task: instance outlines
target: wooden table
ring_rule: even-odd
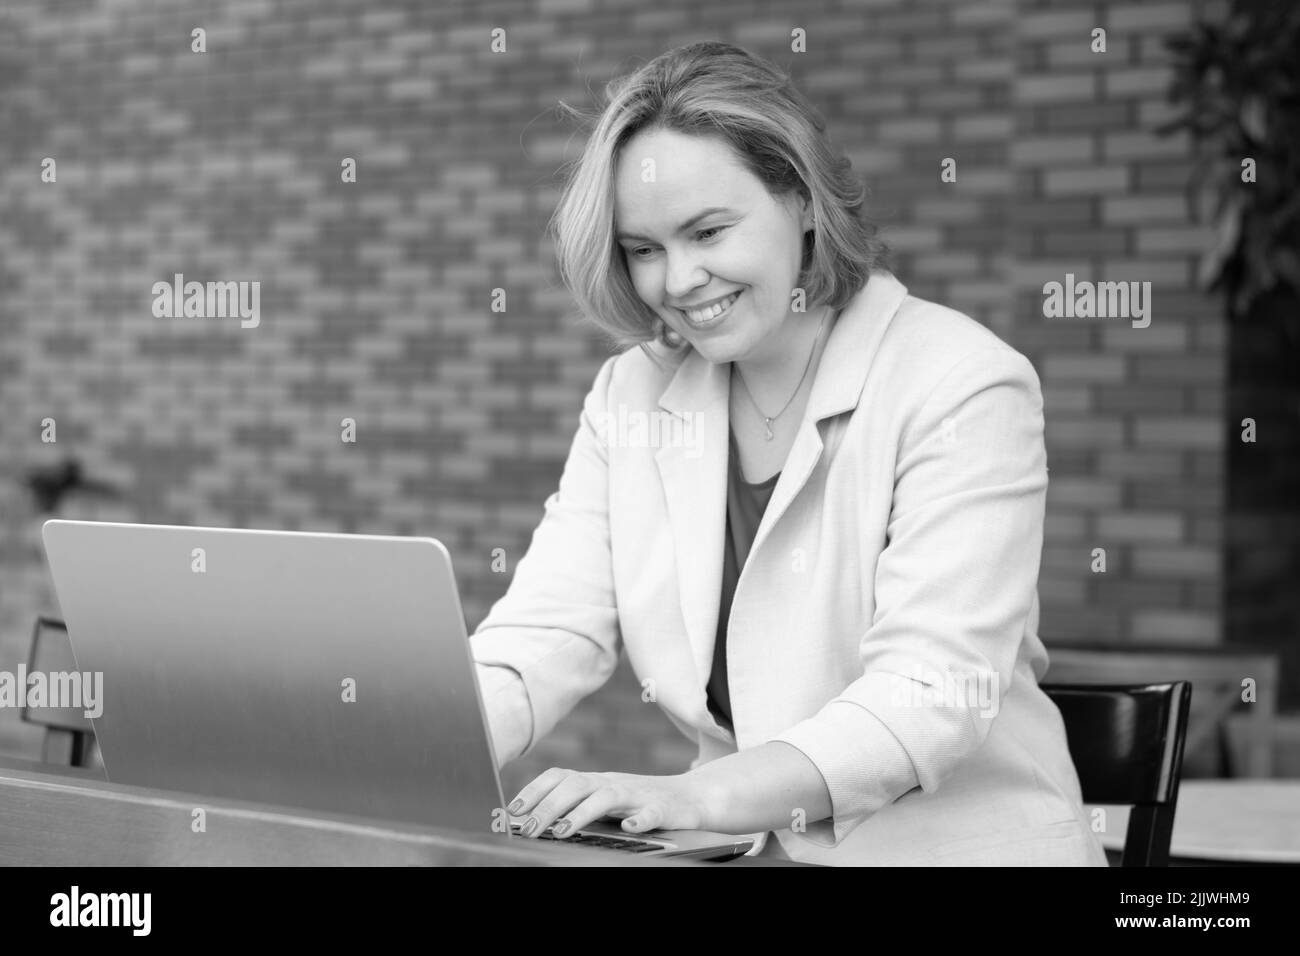
[[[1242,778],[1238,779],[1190,780],[1181,782],[1171,844],[1171,858],[1213,865],[1234,864],[1245,865],[1278,864],[1300,865],[1300,780]],[[1123,846],[1129,815],[1129,807],[1106,806],[1107,830],[1099,836],[1107,850],[1119,850]]]

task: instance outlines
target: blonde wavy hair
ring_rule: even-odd
[[[830,146],[824,119],[784,72],[766,60],[732,44],[710,41],[680,47],[662,54],[634,72],[610,81],[605,88],[606,103],[593,119],[561,102],[560,107],[592,129],[581,156],[570,165],[561,197],[547,228],[555,244],[561,278],[586,318],[619,349],[660,343],[673,354],[685,344],[636,293],[615,235],[614,175],[620,149],[642,130],[668,130],[687,135],[720,137],[749,172],[778,200],[795,193],[812,203],[815,228],[806,234],[798,286],[804,289],[807,304],[841,308],[864,286],[872,269],[884,265],[890,251],[863,212],[869,190],[851,169],[851,161]]]

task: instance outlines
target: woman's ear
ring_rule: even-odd
[[[816,223],[816,218],[813,205],[810,200],[801,198],[801,232],[806,233],[815,229]]]

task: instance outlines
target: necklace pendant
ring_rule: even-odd
[[[771,441],[775,437],[771,427],[772,419],[764,417],[766,432],[765,439]]]

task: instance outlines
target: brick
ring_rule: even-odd
[[[1066,509],[1077,508],[1092,510],[1103,508],[1115,508],[1120,506],[1121,488],[1119,482],[1098,478],[1061,477],[1050,480],[1047,495],[1047,506]]]
[[[1173,54],[1165,46],[1166,36],[1159,34],[1136,37],[1136,51],[1135,62],[1152,65],[1160,64],[1167,65],[1172,64],[1174,60]]]
[[[1061,226],[1090,225],[1094,220],[1093,211],[1096,201],[1089,197],[1066,199],[1027,199],[1016,203],[1011,212],[1013,221],[1022,226],[1037,225]]]
[[[1186,448],[1217,448],[1222,446],[1223,438],[1221,425],[1216,419],[1185,416],[1170,416],[1166,417],[1143,417],[1134,420],[1134,440],[1136,445],[1155,448],[1167,447]]]
[[[1122,422],[1110,420],[1070,420],[1060,415],[1046,427],[1046,444],[1049,451],[1059,448],[1084,448],[1093,450],[1105,447],[1118,447],[1124,445],[1124,431]]]
[[[872,69],[869,79],[873,82],[887,81],[905,89],[938,86],[945,82],[944,68],[941,64],[919,63],[902,63],[895,65],[885,65],[878,69]]]
[[[1037,38],[1081,37],[1089,39],[1092,28],[1106,24],[1099,23],[1094,13],[1088,10],[1054,10],[1049,12],[1022,13],[1015,22],[1015,33],[1018,40]]]
[[[1057,572],[1056,576],[1085,581],[1091,578],[1093,574],[1091,570],[1093,546],[1082,541],[1077,541],[1066,544],[1044,543],[1041,566],[1044,573]],[[1113,563],[1108,554],[1108,562]]]
[[[914,226],[893,226],[884,230],[883,235],[890,244],[901,250],[928,250],[936,247],[940,244],[941,234],[937,227],[921,225]]]
[[[1105,53],[1093,52],[1091,29],[1085,33],[1045,44],[1045,62],[1050,69],[1079,67],[1105,69],[1113,62],[1126,63],[1128,52],[1128,38],[1107,35],[1107,48]]]
[[[1052,281],[1063,282],[1066,274],[1072,272],[1077,276],[1088,273],[1086,260],[1078,258],[1054,259],[1014,262],[1010,267],[1008,278],[1015,289],[1032,289],[1039,293],[1045,284]]]
[[[1224,504],[1224,493],[1220,485],[1194,482],[1186,483],[1160,483],[1135,483],[1130,490],[1130,503],[1135,508],[1177,509],[1186,513],[1209,513],[1221,511]]]
[[[928,61],[935,60],[949,60],[964,61],[981,53],[979,37],[968,33],[956,33],[951,35],[934,37],[923,36],[913,40],[913,57],[918,60]]]
[[[1183,112],[1185,107],[1172,104],[1160,98],[1144,98],[1137,103],[1138,115],[1138,125],[1143,128],[1155,128],[1163,125],[1179,117]]]
[[[1136,161],[1131,164],[1136,176],[1136,191],[1140,194],[1169,191],[1173,189],[1186,188],[1191,178],[1192,172],[1190,164],[1186,160],[1172,159],[1168,160],[1148,160]]]
[[[906,119],[890,119],[880,121],[877,127],[878,135],[883,139],[892,143],[924,142],[928,143],[940,139],[941,125],[938,120],[930,118],[908,118]]]
[[[1049,103],[1074,103],[1095,101],[1098,96],[1098,85],[1096,73],[1076,71],[1068,73],[1056,73],[1040,76],[1019,76],[1014,78],[1012,84],[1015,101],[1028,104]]]
[[[1125,542],[1177,543],[1183,540],[1186,530],[1184,515],[1176,513],[1148,512],[1115,512],[1098,516],[1096,520],[1098,538],[1108,541]]]
[[[1086,581],[1071,579],[1046,574],[1039,577],[1037,589],[1041,605],[1058,604],[1076,605],[1085,603],[1087,595]]]
[[[1066,169],[1050,169],[1045,171],[1043,189],[1046,196],[1059,196],[1084,194],[1098,194],[1122,192],[1130,187],[1130,170],[1124,166],[1094,166]]]
[[[1102,281],[1151,282],[1153,303],[1166,301],[1170,286],[1186,288],[1189,278],[1189,265],[1187,259],[1162,260],[1151,257],[1142,258],[1113,256],[1108,258]]]
[[[1137,249],[1139,255],[1157,255],[1183,253],[1204,253],[1215,246],[1218,231],[1209,226],[1200,227],[1189,225],[1181,228],[1168,228],[1142,227],[1136,231]]]
[[[1097,400],[1097,411],[1108,414],[1166,413],[1177,414],[1187,411],[1185,390],[1177,387],[1163,387],[1124,385],[1110,387],[1100,391]]]
[[[958,140],[982,141],[987,140],[1002,141],[1007,139],[1012,135],[1014,122],[1012,118],[1002,113],[983,113],[956,117],[953,122],[953,137]]]
[[[1121,613],[1117,609],[1101,608],[1080,604],[1055,607],[1044,607],[1039,630],[1045,641],[1076,644],[1086,642],[1115,641],[1123,630]],[[1050,679],[1050,647],[1049,643],[1049,668],[1046,679]]]
[[[908,101],[905,93],[900,90],[891,90],[872,89],[854,93],[845,98],[846,109],[856,114],[863,114],[870,116],[896,114],[903,113],[907,108]]]
[[[1058,134],[1058,135],[1026,137],[1011,144],[1010,157],[1012,163],[1023,166],[1048,165],[1071,161],[1079,162],[1093,159],[1096,154],[1095,142],[1093,136]]]
[[[1162,136],[1156,135],[1152,132],[1143,130],[1107,132],[1102,138],[1102,155],[1105,160],[1184,158],[1192,154],[1192,148],[1186,132]]]
[[[1193,391],[1193,403],[1191,409],[1194,413],[1212,415],[1217,418],[1222,416],[1227,408],[1227,402],[1225,394],[1220,390],[1214,390],[1199,389]]]
[[[1173,577],[1217,581],[1221,571],[1221,560],[1219,552],[1214,548],[1186,545],[1175,548],[1144,545],[1136,545],[1132,551],[1133,568],[1139,574],[1154,577]]]
[[[1204,387],[1223,383],[1226,375],[1226,356],[1220,355],[1205,357],[1186,355],[1180,357],[1146,356],[1141,355],[1134,358],[1134,380],[1153,383],[1162,382],[1172,382]]]
[[[913,207],[914,215],[917,221],[931,223],[973,223],[987,221],[989,212],[985,204],[977,200],[955,197],[948,197],[917,200]]]
[[[931,90],[922,90],[917,93],[915,107],[922,115],[931,115],[936,113],[955,114],[977,110],[987,105],[988,96],[985,91],[973,86],[960,86]]]
[[[1046,358],[1043,364],[1043,378],[1054,382],[1079,381],[1107,383],[1124,381],[1126,365],[1123,356],[1093,355],[1078,356],[1054,355]]]
[[[1145,66],[1126,69],[1110,69],[1102,73],[1102,84],[1103,96],[1108,99],[1126,96],[1151,97],[1164,95],[1173,83],[1173,71],[1162,66]]]
[[[1127,101],[1109,102],[1092,101],[1084,103],[1050,104],[1039,108],[1040,121],[1035,128],[1051,131],[1094,130],[1107,131],[1126,126],[1131,124],[1132,103]]]
[[[1112,32],[1140,33],[1155,30],[1173,32],[1188,23],[1193,7],[1184,2],[1152,3],[1143,1],[1138,3],[1108,5],[1105,25],[1108,29],[1108,35]]]
[[[1057,413],[1085,413],[1092,410],[1093,406],[1092,391],[1085,387],[1043,386],[1043,392],[1045,412],[1049,418]]]
[[[858,91],[867,85],[868,71],[865,64],[848,63],[829,67],[819,67],[803,78],[801,85],[810,92],[823,93],[841,91]]]
[[[1156,642],[1167,642],[1181,646],[1193,645],[1216,646],[1220,644],[1220,621],[1218,616],[1212,613],[1187,611],[1143,609],[1135,612],[1132,621],[1132,635],[1137,640]]]
[[[1181,600],[1181,584],[1175,581],[1149,581],[1129,579],[1107,571],[1109,573],[1092,575],[1092,583],[1096,602],[1103,606],[1118,606],[1132,608],[1139,608],[1155,606],[1177,606]]]
[[[1190,455],[1192,462],[1192,476],[1197,479],[1202,479],[1218,481],[1222,479],[1224,464],[1221,450],[1216,450],[1208,453],[1193,451]]]
[[[1157,321],[1161,316],[1156,312],[1153,301],[1150,312],[1151,324],[1144,328],[1136,328],[1128,324],[1113,328],[1107,328],[1102,331],[1102,347],[1104,351],[1178,353],[1188,350],[1189,332],[1185,325]]]
[[[1009,0],[990,0],[979,4],[956,4],[951,7],[951,17],[954,25],[963,26],[1010,26],[1014,24],[1015,4]]]
[[[1006,55],[994,58],[984,59],[974,59],[958,62],[953,68],[954,80],[961,82],[1009,82],[1015,75],[1014,64]]]
[[[1123,255],[1127,253],[1129,246],[1129,233],[1125,229],[1099,228],[1080,228],[1047,232],[1039,238],[1038,247],[1042,254],[1053,257],[1074,255],[1087,256]]]
[[[885,7],[874,18],[874,26],[884,34],[894,33],[905,35],[926,34],[932,32],[943,32],[947,26],[948,10],[905,5],[899,8]]]
[[[1142,478],[1181,479],[1186,475],[1182,455],[1176,452],[1164,451],[1151,451],[1143,449],[1126,449],[1122,451],[1101,451],[1098,457],[1098,471],[1104,474],[1124,478],[1133,477]]]
[[[913,271],[917,275],[943,278],[974,275],[978,273],[980,268],[980,257],[971,251],[970,252],[930,253],[918,259]]]
[[[974,303],[985,303],[1000,306],[1005,302],[1007,292],[1003,283],[999,281],[963,281],[959,280],[949,284],[949,297],[953,302]]]
[[[1087,520],[1082,516],[1075,514],[1064,514],[1049,510],[1045,517],[1044,534],[1044,540],[1054,542],[1077,542],[1083,540],[1087,530]]]
[[[1187,222],[1189,217],[1186,200],[1183,196],[1172,194],[1168,196],[1133,195],[1105,198],[1101,200],[1101,220],[1106,223],[1125,224],[1134,223],[1143,225],[1175,222],[1180,223]]]
[[[593,9],[595,0],[538,0],[538,12],[546,16],[580,13],[590,13]]]

